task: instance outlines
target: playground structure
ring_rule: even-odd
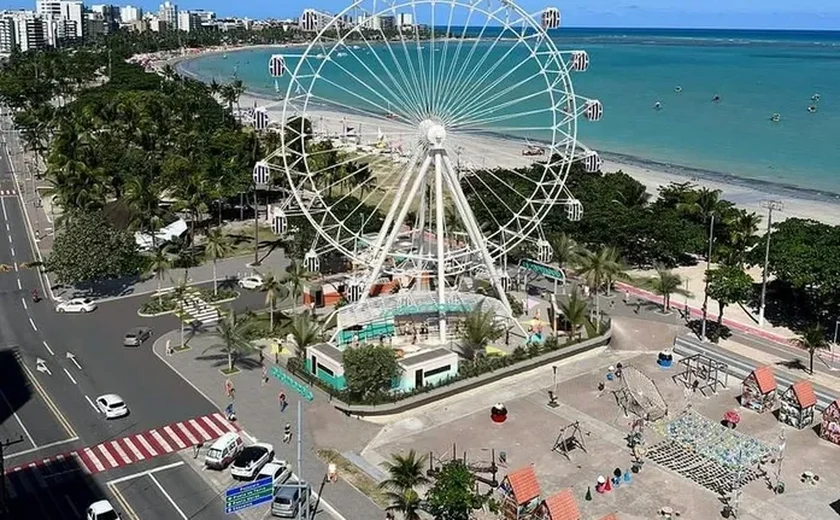
[[[477,483],[484,484],[491,488],[491,492],[499,487],[500,483],[497,479],[499,466],[496,462],[497,457],[495,449],[490,449],[490,461],[477,461],[469,462],[467,455],[467,451],[464,451],[460,459],[467,467],[474,477]],[[436,478],[444,464],[450,461],[459,459],[457,449],[457,445],[453,443],[450,456],[443,455],[438,457],[432,452],[429,453],[429,468],[426,474],[431,478]],[[500,452],[498,459],[504,465],[506,457],[504,452]]]
[[[648,421],[656,421],[668,416],[668,406],[654,381],[634,366],[624,366],[621,374],[622,387],[614,393],[617,402],[627,416],[631,413]]]
[[[728,376],[727,365],[716,361],[705,355],[699,353],[679,360],[680,365],[683,367],[682,371],[674,375],[672,379],[676,383],[681,383],[688,389],[695,391],[700,391],[704,396],[708,396],[706,391],[710,389],[713,394],[717,394],[718,388],[726,388],[728,383]],[[723,378],[721,381],[721,374],[723,374]]]
[[[563,426],[554,443],[552,450],[564,455],[567,459],[571,461],[571,457],[570,452],[576,448],[578,448],[587,453],[584,439],[584,435],[581,429],[579,421],[574,422]]]

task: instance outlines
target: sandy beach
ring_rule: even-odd
[[[805,191],[800,197],[794,189],[780,190],[771,185],[765,186],[757,182],[716,180],[707,175],[697,175],[689,170],[677,173],[610,159],[608,152],[602,168],[606,172],[623,171],[645,185],[654,196],[660,187],[673,182],[679,183],[689,181],[701,186],[721,191],[722,197],[747,210],[764,214],[759,204],[762,200],[773,199],[784,203],[784,210],[773,215],[775,221],[793,217],[812,219],[835,225],[840,224],[840,203],[816,196],[810,198]],[[381,131],[393,145],[412,140],[416,130],[392,121],[320,109],[306,109],[317,133],[339,136],[345,126],[353,127],[357,131],[362,144],[373,144]],[[491,136],[459,133],[452,137],[450,151],[457,148],[462,160],[480,167],[495,165],[505,167],[523,166],[533,159],[522,156],[521,151],[527,144],[519,139],[509,139]],[[258,106],[267,108],[273,121],[279,121],[282,117],[283,101],[272,101],[263,96],[246,93],[240,100],[240,107]],[[164,62],[176,67],[181,61],[210,53],[233,52],[238,48],[215,48],[179,56],[160,56],[158,63]]]

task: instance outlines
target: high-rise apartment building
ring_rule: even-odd
[[[102,16],[103,29],[106,34],[115,31],[121,21],[121,9],[117,6],[106,4],[101,4],[97,5],[92,5],[90,8],[91,12]],[[88,21],[90,21],[90,17],[88,17]]]
[[[197,15],[202,23],[210,22],[216,19],[216,14],[214,11],[210,11],[202,9],[191,10],[191,12]]]
[[[125,24],[129,24],[137,21],[143,19],[143,10],[139,8],[129,5],[120,7],[120,18],[121,22]]]
[[[74,25],[74,30],[69,32],[74,37],[79,38],[83,37],[85,24],[84,9],[83,1],[78,0],[36,0],[36,13],[40,15],[45,20],[56,19],[65,19],[71,21]],[[62,23],[61,26],[66,28],[66,23]]]
[[[178,29],[182,31],[189,32],[200,29],[202,21],[198,13],[190,11],[182,11],[178,13]]]
[[[31,11],[13,11],[6,15],[13,20],[14,35],[13,36],[15,44],[20,51],[24,52],[32,49],[45,48],[48,44],[46,29],[43,17]]]
[[[167,1],[159,6],[158,18],[162,22],[164,22],[167,29],[174,29],[178,27],[178,6],[168,1]]]
[[[0,12],[0,54],[10,54],[17,46],[17,41],[15,33],[15,21],[12,15],[5,12]]]
[[[399,13],[397,16],[397,21],[399,26],[404,27],[409,27],[413,25],[413,15],[410,13]]]

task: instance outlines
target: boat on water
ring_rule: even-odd
[[[809,105],[807,109],[807,110],[809,113],[813,113],[817,112],[817,107],[814,105]]]
[[[712,99],[713,102],[717,103],[721,101],[721,96],[719,95],[715,95]]]
[[[814,102],[819,102],[821,98],[820,94],[818,93],[816,93],[811,96],[811,101]]]
[[[773,113],[770,117],[770,121],[773,122],[779,122],[781,119],[781,117],[779,113]]]
[[[344,52],[339,52],[335,55],[338,57],[346,57],[348,54]]]
[[[222,58],[225,59],[229,58],[227,57],[229,56],[225,53],[226,54],[223,54]]]
[[[654,104],[654,109],[657,110],[661,110],[662,108],[662,103],[658,101]]]
[[[681,93],[683,89],[682,88],[681,86],[676,86],[675,88],[675,92],[677,93]]]

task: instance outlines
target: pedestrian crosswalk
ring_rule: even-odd
[[[199,321],[204,326],[216,324],[221,318],[221,314],[219,310],[216,306],[206,302],[202,299],[198,291],[189,291],[183,297],[183,313],[180,318],[189,322]]]
[[[11,197],[16,195],[16,191],[14,190],[4,189],[0,189],[0,197]]]
[[[71,475],[80,469],[88,474],[94,474],[139,462],[215,440],[228,432],[236,432],[240,429],[235,424],[231,423],[220,413],[214,413],[129,436],[48,458],[8,468],[5,472],[8,496],[13,499],[22,494],[34,493],[52,483],[61,483],[64,479],[76,478]]]

